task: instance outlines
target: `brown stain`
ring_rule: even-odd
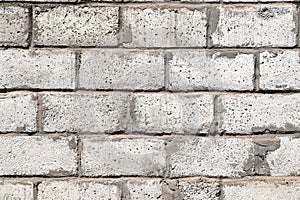
[[[252,142],[254,146],[253,147],[251,155],[250,155],[248,160],[244,163],[244,173],[240,174],[243,176],[254,175],[270,175],[270,168],[268,163],[266,159],[267,154],[280,148],[280,140],[277,138],[254,138]]]

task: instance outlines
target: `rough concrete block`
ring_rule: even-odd
[[[254,146],[251,140],[246,139],[230,138],[225,139],[217,138],[181,137],[178,136],[167,145],[167,161],[170,168],[170,176],[173,177],[199,176],[228,177],[239,177],[248,173],[245,168],[245,164],[252,159]]]
[[[260,89],[265,90],[300,90],[300,79],[299,75],[300,61],[300,51],[292,51],[288,50],[286,51],[272,51],[274,52],[267,51],[260,53],[260,61],[259,65],[260,71],[260,80],[259,78],[260,85]]]
[[[209,94],[199,93],[191,93],[187,94],[183,93],[178,93],[174,94],[170,93],[137,93],[132,96],[130,110],[131,124],[130,122],[129,132],[158,133],[185,133],[189,134],[206,133],[209,131],[213,118],[213,96]]]
[[[158,179],[143,179],[145,180],[133,181],[129,181],[126,183],[124,188],[125,200],[138,200],[142,199],[145,200],[160,200],[169,199],[171,198],[166,198],[168,194],[167,191],[164,191],[162,185],[162,181]]]
[[[0,78],[1,82],[0,89],[25,89],[29,88],[40,89],[75,89],[75,53],[65,50],[36,50],[32,51],[26,50],[0,50]]]
[[[37,98],[36,94],[30,93],[17,92],[15,93],[4,93],[0,94],[0,132],[35,132],[37,128],[37,124],[36,120],[37,116]]]
[[[219,200],[220,198],[220,185],[217,181],[219,180],[209,181],[208,179],[198,178],[187,178],[185,179],[181,179],[177,180],[177,185],[179,193],[178,192],[179,195],[174,199],[183,200]]]
[[[280,137],[280,146],[274,151],[270,152],[266,155],[266,159],[270,169],[270,175],[273,176],[289,176],[300,175],[300,151],[299,153],[300,145],[300,139],[298,138],[286,137]]]
[[[286,180],[278,180],[271,180],[263,181],[265,180],[249,181],[244,181],[228,182],[230,183],[225,182],[223,187],[224,195],[224,200],[237,200],[235,199],[244,200],[251,200],[255,199],[264,200],[281,200],[285,199],[287,200],[298,199],[300,195],[300,184],[299,180],[286,179]]]
[[[24,181],[20,182],[13,181],[9,180],[1,180],[0,183],[0,199],[3,200],[32,200],[34,199],[33,194],[33,184],[29,182]]]
[[[194,9],[180,8],[167,9],[163,8],[148,8],[124,8],[122,11],[122,21],[123,23],[121,29],[122,33],[120,42],[126,47],[202,47],[206,46],[206,34],[207,14],[205,8]]]
[[[43,175],[48,176],[63,176],[76,174],[77,165],[76,138],[72,136],[67,137],[55,136],[17,136],[9,135],[0,137],[0,143],[5,145],[0,145],[0,175],[8,175],[12,176],[16,175],[23,176]]]
[[[221,95],[216,102],[219,108],[218,121],[218,132],[241,134],[248,134],[267,131],[277,131],[281,132],[292,131],[296,131],[300,130],[300,117],[298,113],[300,112],[300,94],[285,94],[287,95],[279,94],[228,94],[226,95]]]
[[[169,52],[168,70],[169,72],[169,81],[168,90],[179,90],[183,91],[190,90],[253,90],[253,83],[255,59],[253,54],[247,54],[235,52],[218,52],[198,50],[182,50],[176,51],[174,50]]]
[[[82,137],[83,148],[81,162],[82,174],[86,176],[118,176],[122,175],[159,176],[163,175],[166,165],[165,141],[161,139],[119,137],[96,137]]]
[[[113,184],[109,181],[103,182],[98,182],[91,180],[80,180],[72,179],[65,181],[46,181],[39,184],[38,189],[38,199],[49,200],[55,200],[59,199],[68,200],[100,200],[98,199],[105,200],[121,200],[121,193],[120,189],[117,185]]]
[[[244,6],[222,6],[213,14],[214,18],[212,21],[216,23],[211,25],[211,41],[213,46],[228,47],[292,47],[296,45],[297,37],[297,22],[296,18],[297,14],[297,10],[295,5],[270,5]]]
[[[0,7],[0,46],[28,46],[28,42],[27,42],[29,35],[29,12],[28,8],[24,7],[16,6],[8,6],[4,4],[3,3]]]
[[[164,58],[163,54],[157,51],[141,51],[119,50],[91,50],[83,51],[81,57],[81,62],[79,72],[79,88],[96,89],[112,89],[141,90],[157,90],[164,87],[164,72],[165,74]]]
[[[42,114],[43,130],[47,132],[82,132],[105,133],[109,133],[123,131],[127,124],[128,106],[128,94],[120,92],[81,92],[77,93],[42,93],[42,105],[44,109]]]
[[[85,6],[60,6],[58,7],[35,7],[33,17],[33,28],[34,32],[33,39],[35,45],[44,46],[114,46],[118,45],[119,7],[107,7]]]

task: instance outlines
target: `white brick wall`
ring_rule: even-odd
[[[299,0],[70,0],[2,0],[0,4],[0,199],[27,200],[97,200],[157,200],[240,200],[293,200],[299,199],[300,151],[300,107]]]

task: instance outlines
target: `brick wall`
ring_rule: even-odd
[[[155,0],[90,0],[86,1],[68,0],[0,0],[0,200],[109,200],[189,200],[300,200],[300,56],[298,30],[300,12],[300,0],[184,0],[173,1]]]

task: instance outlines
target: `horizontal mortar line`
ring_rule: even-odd
[[[154,139],[160,139],[171,140],[177,137],[184,138],[218,138],[229,139],[233,138],[244,139],[275,139],[279,137],[293,137],[297,138],[300,137],[300,129],[299,131],[289,132],[283,132],[275,134],[268,133],[260,134],[244,134],[226,135],[228,134],[220,135],[212,135],[208,133],[199,135],[191,134],[167,134],[153,135],[145,133],[132,133],[118,134],[112,135],[108,133],[81,133],[77,132],[76,135],[74,133],[70,133],[50,132],[41,132],[33,135],[29,135],[25,133],[12,133],[14,132],[4,134],[0,132],[0,137],[14,137],[18,136],[31,137],[63,137],[61,138],[68,137],[77,137],[81,138],[88,137],[109,138],[122,139],[137,139],[141,138]]]
[[[282,1],[260,2],[207,2],[180,2],[176,1],[162,2],[129,2],[131,1],[125,2],[103,2],[99,1],[91,2],[53,2],[47,1],[49,2],[25,1],[6,1],[4,2],[0,2],[0,4],[4,4],[25,5],[40,5],[45,6],[43,5],[55,6],[68,5],[91,6],[110,6],[129,7],[127,6],[137,7],[141,6],[142,7],[146,6],[150,7],[167,6],[170,8],[173,8],[169,6],[180,7],[196,7],[215,6],[219,6],[228,5],[226,6],[234,5],[247,6],[272,5],[276,6],[287,5],[296,5],[300,2],[290,1]]]
[[[134,50],[138,51],[143,50],[160,50],[164,51],[171,50],[206,50],[210,51],[217,50],[223,51],[221,50],[228,51],[226,50],[235,51],[247,51],[254,52],[263,51],[290,50],[299,50],[300,52],[300,47],[209,47],[211,48],[205,47],[125,47],[101,46],[103,47],[95,46],[73,46],[75,47],[69,46],[44,46],[24,47],[20,47],[12,46],[10,47],[0,48],[0,50],[10,50],[8,49],[14,50],[23,49],[34,50],[47,49],[51,50],[55,49],[59,50],[60,49],[65,50],[63,49],[72,50],[102,50],[100,49],[107,50]]]
[[[124,93],[128,93],[132,94],[137,93],[153,93],[158,94],[156,93],[178,94],[188,94],[199,93],[216,95],[221,94],[219,95],[234,94],[249,94],[253,95],[258,94],[276,94],[280,95],[280,94],[284,95],[293,94],[299,94],[300,90],[258,90],[260,91],[248,90],[243,91],[241,90],[186,90],[178,91],[180,90],[175,91],[167,90],[136,90],[114,89],[98,89],[94,90],[88,89],[30,89],[26,88],[22,89],[0,89],[0,94],[6,94],[22,92],[20,94],[28,92],[29,93],[45,93],[45,95],[48,91],[50,93],[54,93],[81,94],[87,94],[108,93],[112,93],[117,92]]]
[[[167,180],[176,180],[195,179],[199,179],[205,181],[205,180],[210,181],[246,181],[244,182],[251,181],[258,181],[262,180],[271,181],[276,181],[295,180],[300,181],[300,177],[298,176],[265,176],[267,175],[258,176],[232,177],[215,177],[201,176],[197,176],[175,177],[162,177],[140,176],[121,176],[115,177],[117,176],[99,177],[77,177],[73,176],[65,177],[50,177],[32,176],[28,176],[8,177],[0,176],[0,182],[5,181],[14,181],[12,182],[23,181],[62,181],[66,180],[66,181],[70,180],[89,181],[104,181],[111,180],[115,181],[138,180],[152,180],[156,179]]]
[[[4,2],[0,2],[0,4],[11,4],[23,6],[25,5],[44,6],[60,6],[64,5],[87,6],[108,6],[117,7],[115,6],[122,7],[133,7],[137,8],[142,7],[140,8],[147,7],[163,7],[171,9],[179,7],[194,8],[199,8],[213,6],[224,6],[222,5],[231,6],[237,5],[240,6],[257,6],[264,5],[262,6],[271,5],[275,6],[290,5],[298,5],[299,2],[291,1],[281,1],[259,2],[226,2],[222,1],[218,2],[180,2],[176,1],[162,2],[156,2],[152,1],[148,2],[103,2],[100,1],[96,2],[54,2],[47,1],[45,2],[39,1],[40,2],[30,1],[6,1]]]

